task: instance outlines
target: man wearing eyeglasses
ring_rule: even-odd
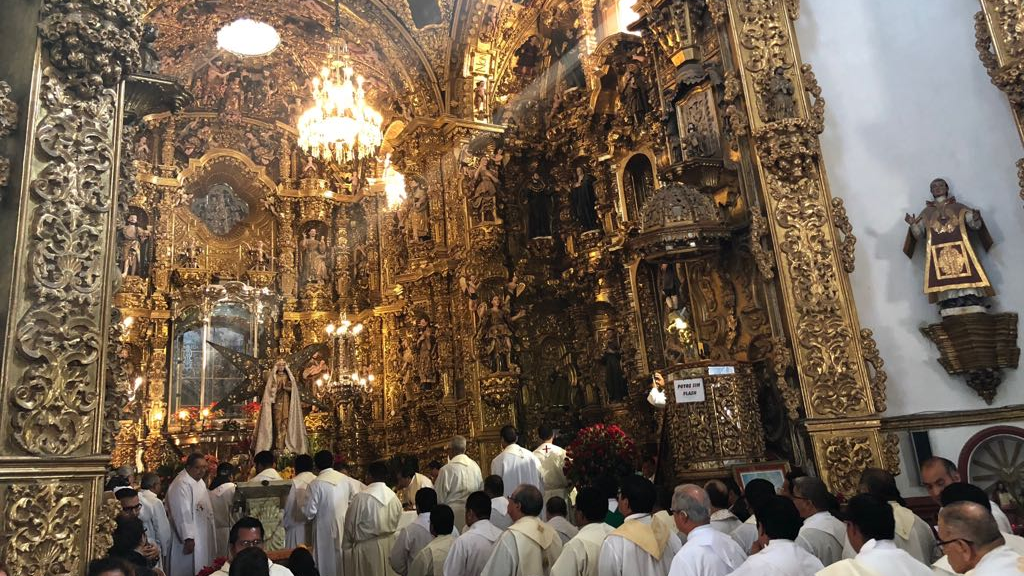
[[[538,518],[543,508],[543,493],[533,484],[520,484],[509,498],[508,513],[513,522],[512,526],[501,535],[492,554],[482,572],[483,576],[506,576],[510,575],[549,576],[552,565],[554,565],[562,550],[562,543],[557,533]]]
[[[835,563],[818,572],[818,576],[933,576],[931,568],[922,563],[907,552],[899,548],[895,542],[896,526],[894,511],[890,504],[883,499],[869,494],[862,494],[852,498],[847,505],[847,538],[857,554],[855,558],[842,560]]]
[[[121,506],[122,514],[134,518],[140,518],[143,507],[138,494],[134,489],[128,487],[120,487],[114,490],[115,497],[119,502]],[[160,550],[158,546],[152,542],[147,542],[139,552],[148,560],[159,562],[160,558]]]
[[[960,482],[956,482],[946,486],[941,493],[939,502],[943,507],[959,502],[973,502],[983,507],[990,507],[990,501],[986,492],[977,486]],[[943,552],[944,556],[931,565],[937,576],[954,576],[958,573],[950,564],[948,556]],[[1024,538],[1010,533],[1002,532],[1002,536],[1007,547],[1019,554],[1024,554]],[[997,525],[1000,524],[998,518],[993,515],[996,519]]]
[[[623,524],[610,533],[600,549],[598,576],[667,576],[674,555],[681,549],[681,541],[663,525],[653,520],[653,510],[656,500],[656,488],[649,480],[641,476],[636,475],[623,478],[618,498],[618,509],[625,517]]]
[[[671,514],[679,531],[686,535],[686,543],[672,560],[669,576],[726,576],[736,570],[745,560],[747,556],[740,546],[729,536],[711,526],[711,503],[707,492],[702,488],[693,484],[686,484],[677,487],[673,495]]]
[[[231,561],[234,557],[247,548],[253,547],[264,548],[264,529],[262,524],[258,519],[251,517],[243,517],[232,526],[229,533],[229,558],[213,576],[229,576]],[[269,576],[293,576],[292,572],[285,567],[269,561]]]
[[[952,568],[961,574],[970,572],[971,576],[1011,576],[1024,574],[1023,558],[1007,546],[995,520],[989,509],[974,502],[961,501],[945,506],[939,513],[939,545],[947,557]]]

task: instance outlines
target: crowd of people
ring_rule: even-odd
[[[228,558],[212,576],[953,576],[1024,576],[1024,538],[1013,535],[1009,520],[981,488],[962,481],[953,462],[936,457],[922,463],[921,480],[940,508],[936,529],[908,509],[890,472],[868,468],[859,478],[859,493],[842,505],[819,478],[791,475],[779,489],[766,479],[753,479],[742,488],[716,479],[702,485],[684,484],[660,492],[645,471],[622,479],[600,478],[569,493],[563,470],[566,452],[555,444],[551,428],[539,428],[544,442],[533,452],[519,445],[517,430],[507,425],[501,432],[503,449],[492,461],[488,477],[466,453],[466,439],[458,435],[449,442],[449,462],[431,468],[428,476],[411,467],[398,471],[396,483],[386,462],[370,463],[365,484],[336,469],[331,452],[299,456],[284,512],[288,549],[293,549],[286,565],[271,562],[263,548],[267,538],[262,522],[249,516],[230,522],[218,520],[220,504],[236,471],[223,463],[207,487],[207,459],[194,453],[167,490],[166,507],[158,500],[159,477],[143,475],[137,490],[130,480],[113,489],[122,509],[109,555],[90,564],[89,576],[194,576],[220,554]],[[256,455],[258,479],[279,479],[270,452]]]

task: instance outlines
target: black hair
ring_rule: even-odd
[[[705,483],[703,488],[707,493],[712,506],[719,509],[729,509],[729,489],[727,485],[720,480],[712,480]]]
[[[270,468],[274,467],[276,460],[272,451],[264,450],[255,454],[254,461],[255,464],[266,468]]]
[[[127,498],[138,497],[138,492],[130,487],[118,487],[119,489],[114,490],[114,495],[115,499],[119,500]]]
[[[757,522],[769,539],[775,539],[796,540],[802,525],[802,520],[792,500],[784,497],[775,495],[759,505],[755,511]]]
[[[980,488],[974,485],[962,482],[958,482],[947,485],[943,490],[940,496],[940,502],[943,507],[948,506],[956,502],[963,501],[973,502],[989,509],[991,505],[988,495]]]
[[[899,491],[894,477],[890,472],[876,468],[867,468],[862,473],[858,485],[860,492],[872,494],[887,501],[897,501],[901,506],[906,506],[906,502],[902,497]]]
[[[746,484],[744,492],[744,496],[751,510],[755,515],[759,515],[759,507],[776,495],[775,487],[770,481],[760,478],[755,478]]]
[[[420,488],[414,496],[417,513],[430,513],[437,505],[438,501],[436,491],[432,488]]]
[[[559,496],[555,496],[547,500],[545,507],[548,517],[557,516],[567,516],[568,510],[565,499]]]
[[[554,437],[554,430],[550,425],[544,424],[538,427],[538,434],[541,441],[545,441]]]
[[[201,460],[205,460],[205,454],[198,452],[193,452],[187,457],[185,466],[188,468],[194,466],[197,462]]]
[[[484,491],[492,497],[499,497],[504,495],[504,485],[502,477],[494,474],[489,476],[484,479]]]
[[[452,534],[454,526],[454,511],[448,506],[443,504],[434,507],[430,514],[430,524],[432,532],[436,535],[448,535]]]
[[[860,494],[850,499],[847,505],[846,513],[847,521],[855,525],[866,541],[871,539],[882,540],[893,540],[895,533],[895,522],[893,510],[890,504],[883,499],[871,494]]]
[[[235,472],[235,466],[228,462],[223,462],[218,464],[216,474],[210,484],[209,489],[214,489],[226,483],[229,483]]]
[[[229,532],[229,543],[234,544],[237,542],[240,529],[258,529],[260,534],[260,540],[264,539],[264,528],[262,523],[259,519],[252,517],[243,517],[235,522]]]
[[[472,510],[478,519],[489,519],[491,514],[491,499],[484,491],[477,491],[470,494],[467,498],[465,506],[466,510]]]
[[[301,454],[295,457],[294,465],[295,473],[310,472],[313,470],[314,466],[313,458],[307,454]]]
[[[381,482],[388,483],[390,476],[390,471],[387,465],[384,461],[375,461],[370,464],[367,469],[367,472],[370,479],[375,482]]]
[[[577,510],[583,514],[587,521],[594,523],[601,522],[606,518],[608,511],[608,502],[606,497],[597,488],[587,487],[580,490],[577,495],[575,505]]]
[[[529,484],[520,484],[508,500],[516,502],[519,506],[522,513],[527,516],[539,516],[543,510],[544,504],[543,495],[536,486]]]
[[[629,509],[634,513],[648,514],[653,512],[654,505],[656,500],[656,489],[654,485],[650,480],[638,475],[626,476],[622,483],[621,492],[623,498],[628,500],[629,504]]]
[[[288,560],[288,567],[294,576],[320,576],[315,564],[314,558],[309,550],[303,547],[298,547],[293,550]]]
[[[116,521],[116,526],[112,534],[113,542],[108,554],[111,556],[124,556],[137,548],[142,542],[145,536],[145,529],[142,521],[138,517],[124,516],[119,516]]]
[[[518,433],[514,427],[510,425],[506,425],[501,428],[500,435],[503,441],[507,444],[512,444],[516,443],[518,437]]]
[[[248,547],[239,552],[232,560],[230,564],[229,576],[269,576],[269,560],[264,550],[258,547]]]
[[[431,460],[428,464],[427,468],[431,470],[440,470],[443,466],[442,462],[435,460]]]
[[[321,471],[332,468],[334,464],[334,456],[329,450],[320,450],[314,456],[314,460],[316,468]]]
[[[127,565],[120,559],[111,557],[107,557],[94,560],[88,563],[87,576],[101,576],[110,572],[120,571],[125,576],[131,576],[133,573]]]

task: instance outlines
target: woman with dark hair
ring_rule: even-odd
[[[233,557],[230,565],[229,576],[270,576],[270,563],[266,554],[260,547],[250,547],[244,549]]]
[[[163,572],[155,568],[157,561],[150,561],[140,552],[147,543],[145,531],[142,521],[138,517],[122,515],[118,517],[116,527],[112,534],[113,544],[108,552],[108,557],[120,560],[133,569],[135,576],[163,576]]]
[[[320,576],[315,564],[314,558],[309,550],[300,546],[294,550],[290,556],[288,562],[288,567],[294,576]]]
[[[93,560],[89,564],[87,570],[87,576],[132,576],[132,569],[119,559],[109,557]]]

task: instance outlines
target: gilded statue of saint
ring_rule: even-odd
[[[933,199],[919,215],[905,214],[905,220],[909,226],[904,248],[905,255],[912,257],[918,240],[925,239],[925,267],[924,292],[932,303],[938,303],[941,308],[951,308],[983,304],[984,298],[995,294],[990,282],[972,245],[969,231],[974,231],[986,251],[990,249],[993,242],[979,211],[957,202],[956,198],[949,194],[949,187],[945,180],[940,178],[932,181],[930,186]]]
[[[325,240],[318,237],[317,228],[310,228],[300,245],[302,258],[302,272],[303,280],[309,284],[325,283],[328,279],[327,259],[327,246]]]

